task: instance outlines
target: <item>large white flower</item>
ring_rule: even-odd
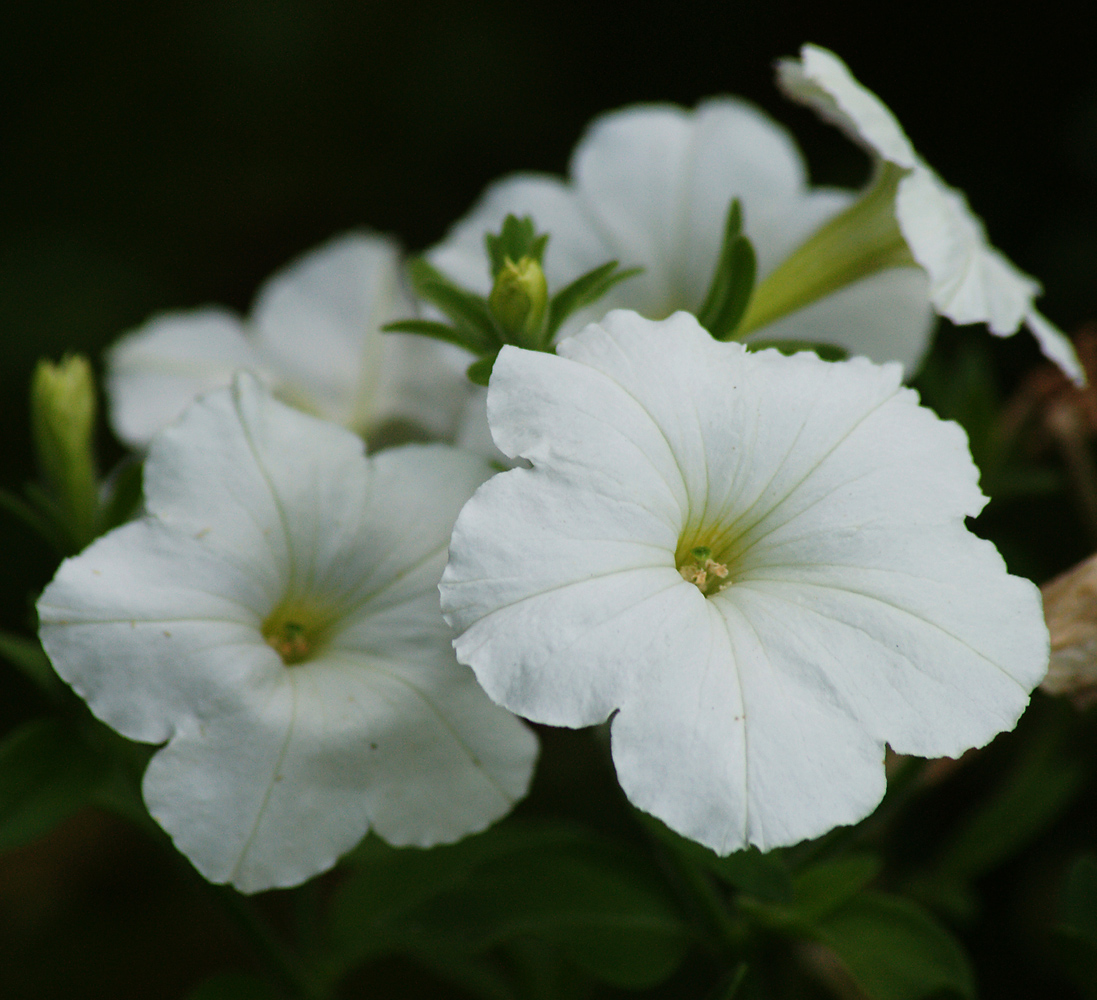
[[[575,332],[613,307],[627,307],[656,319],[680,309],[699,311],[716,266],[731,199],[741,199],[747,233],[755,248],[760,279],[768,275],[817,229],[855,201],[854,192],[809,186],[803,158],[787,132],[752,105],[730,97],[705,101],[692,111],[668,105],[640,105],[597,118],[572,154],[570,183],[548,175],[518,174],[493,184],[474,208],[428,256],[435,265],[462,284],[485,294],[491,285],[484,243],[484,231],[497,231],[507,214],[532,216],[539,230],[552,234],[544,262],[550,288],[557,288],[612,258],[624,267],[643,266],[643,273],[620,284],[595,306],[567,322],[562,335]],[[915,266],[888,269],[833,293],[751,334],[754,339],[788,339],[836,344],[879,361],[897,360],[913,371],[927,348],[932,325],[924,275]]]
[[[259,292],[250,320],[244,321],[228,310],[213,307],[158,315],[114,344],[107,356],[107,386],[113,428],[121,440],[140,448],[203,392],[228,385],[235,370],[253,371],[289,403],[365,434],[389,420],[409,420],[440,436],[452,434],[467,392],[461,368],[444,360],[445,348],[425,338],[379,332],[385,323],[412,315],[414,309],[401,284],[399,249],[393,241],[377,235],[353,233],[335,239],[300,258],[268,280]]]
[[[42,641],[58,672],[104,722],[136,741],[167,744],[151,759],[142,788],[151,813],[204,876],[248,892],[296,884],[331,866],[371,828],[393,844],[429,846],[478,831],[507,812],[526,790],[537,748],[527,727],[487,699],[468,670],[456,662],[438,605],[437,586],[456,512],[491,471],[480,460],[440,445],[387,450],[367,461],[359,437],[276,402],[247,375],[230,389],[208,395],[153,441],[144,471],[148,517],[115,530],[63,565],[38,602]]]
[[[799,60],[787,59],[778,62],[778,80],[788,96],[814,108],[823,118],[837,125],[884,163],[891,164],[901,172],[893,208],[901,232],[913,256],[928,274],[930,298],[937,311],[957,324],[986,323],[992,333],[1002,336],[1012,335],[1024,324],[1034,334],[1043,353],[1078,383],[1085,383],[1084,374],[1069,340],[1034,308],[1034,299],[1042,292],[1039,282],[1022,272],[988,242],[982,222],[971,210],[963,193],[949,186],[918,156],[898,121],[883,102],[855,79],[844,62],[826,49],[805,44]]]
[[[686,313],[656,324],[622,310],[559,345],[559,356],[503,348],[489,386],[488,415],[498,448],[533,463],[485,482],[458,517],[441,587],[443,612],[462,633],[455,648],[493,699],[532,720],[579,727],[612,718],[612,751],[620,782],[633,803],[718,852],[789,844],[867,815],[884,792],[884,742],[902,753],[955,756],[1013,726],[1047,665],[1048,640],[1036,587],[1009,574],[993,545],[967,532],[963,520],[985,504],[962,430],[920,406],[897,364],[879,367],[863,358],[831,365],[806,352],[790,357],[715,341]]]

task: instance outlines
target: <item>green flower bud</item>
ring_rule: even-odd
[[[548,299],[547,284],[544,273],[539,263],[531,256],[524,256],[516,264],[508,257],[496,278],[489,300],[492,314],[513,341],[520,346],[536,349],[541,347],[541,330]]]
[[[39,466],[43,476],[69,520],[68,526],[78,547],[92,540],[98,511],[98,501],[93,442],[96,407],[95,385],[89,361],[81,355],[68,355],[57,365],[43,358],[38,364],[31,383],[31,406],[32,428]]]

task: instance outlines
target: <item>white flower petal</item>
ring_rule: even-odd
[[[274,651],[256,638],[273,596],[267,585],[229,566],[195,540],[151,520],[123,526],[63,563],[38,602],[42,643],[60,676],[72,685],[99,718],[131,739],[156,743],[169,739],[180,716],[208,717],[236,707],[248,687],[283,667]]]
[[[528,458],[534,468],[503,473],[482,486],[458,518],[441,587],[443,612],[462,634],[454,645],[492,697],[521,714],[558,725],[588,725],[613,713],[613,752],[623,786],[633,802],[717,851],[791,843],[867,815],[883,791],[882,755],[885,741],[904,752],[955,755],[1013,725],[1047,664],[1047,638],[1036,587],[1007,573],[993,546],[968,534],[963,522],[984,504],[962,430],[919,406],[896,365],[878,367],[863,359],[829,365],[811,354],[748,353],[739,345],[717,343],[684,313],[657,324],[617,311],[560,346],[558,358],[507,348],[500,354],[489,390],[488,417],[503,452]],[[712,589],[694,586],[690,560],[712,556]]]
[[[259,292],[254,309],[257,346],[275,361],[293,401],[297,394],[315,406],[321,415],[347,426],[365,424],[372,415],[370,404],[380,370],[381,324],[412,314],[412,307],[400,284],[400,253],[395,243],[383,237],[349,234],[313,250],[270,279]]]
[[[917,154],[889,109],[854,78],[845,64],[832,53],[816,46],[804,45],[800,60],[781,60],[778,65],[778,81],[791,98],[814,108],[823,119],[833,122],[883,160],[895,164],[907,172],[899,183],[895,203],[896,220],[911,253],[928,274],[930,299],[937,312],[958,324],[985,323],[996,336],[1012,336],[1024,323],[1032,330],[1044,354],[1058,365],[1076,384],[1085,385],[1085,375],[1069,340],[1037,314],[1032,303],[1042,291],[1039,282],[1025,274],[989,243],[982,221],[970,208],[963,193],[945,184]]]
[[[63,565],[39,602],[42,640],[58,671],[105,721],[134,739],[169,743],[152,759],[144,787],[150,810],[205,876],[250,891],[299,883],[331,865],[372,827],[395,843],[427,845],[475,832],[502,816],[525,791],[536,755],[536,739],[520,722],[491,703],[451,651],[452,632],[441,617],[436,590],[454,520],[461,506],[491,471],[483,461],[441,446],[412,446],[365,459],[360,437],[274,401],[249,375],[238,375],[232,389],[207,395],[153,441],[146,464],[146,519],[112,532]]]
[[[135,447],[144,447],[158,430],[176,419],[199,394],[228,385],[235,370],[264,371],[258,355],[245,336],[239,318],[225,310],[209,308],[191,312],[161,314],[119,340],[108,352],[106,389],[111,401],[111,426],[121,441]]]
[[[778,82],[787,95],[797,101],[811,106],[822,118],[834,124],[882,158],[908,169],[918,164],[918,158],[904,131],[890,110],[879,98],[855,79],[844,62],[831,52],[815,45],[805,44],[801,49],[800,60],[784,59],[778,61]]]
[[[178,736],[152,759],[142,788],[151,812],[205,877],[214,882],[230,882],[244,892],[296,885],[329,868],[371,828],[392,844],[426,846],[449,842],[481,829],[506,812],[524,795],[537,746],[531,734],[514,718],[489,702],[469,674],[455,667],[450,654],[441,646],[438,662],[415,665],[378,659],[362,652],[342,652],[282,673],[265,690],[256,688],[248,710],[220,716]]]
[[[570,185],[549,177],[522,175],[493,184],[474,208],[429,255],[429,260],[459,283],[485,294],[491,286],[483,240],[485,231],[497,231],[507,214],[532,215],[539,229],[552,234],[544,261],[550,288],[555,291],[584,272],[615,258],[624,267],[642,266],[643,272],[618,285],[596,304],[568,319],[557,339],[562,339],[619,306],[658,319],[680,309],[699,310],[716,266],[731,199],[741,199],[745,230],[757,253],[759,276],[764,277],[820,226],[850,204],[852,193],[809,187],[805,165],[790,134],[752,105],[732,98],[714,98],[689,111],[668,105],[636,105],[594,120],[573,154]],[[922,357],[933,320],[918,279],[909,277],[870,282],[852,294],[842,293],[752,335],[761,339],[815,339],[817,335],[875,359],[908,362]]]

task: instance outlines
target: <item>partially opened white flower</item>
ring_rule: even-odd
[[[250,319],[243,321],[225,308],[208,308],[157,315],[115,344],[107,354],[107,387],[112,425],[121,441],[142,447],[204,391],[228,385],[235,370],[250,370],[292,405],[365,434],[389,420],[409,420],[442,437],[453,433],[467,392],[461,369],[444,358],[446,348],[420,337],[379,332],[383,324],[414,313],[401,282],[399,249],[392,240],[372,234],[350,233],[313,250],[273,276],[260,290]]]
[[[719,258],[729,204],[740,198],[746,231],[757,254],[759,279],[763,279],[809,236],[855,200],[855,192],[810,186],[802,157],[789,133],[749,103],[729,97],[705,101],[692,111],[669,105],[638,105],[595,119],[572,155],[569,182],[544,174],[518,174],[491,185],[479,202],[428,255],[432,263],[462,285],[486,294],[491,286],[484,241],[485,231],[498,231],[507,214],[532,216],[539,230],[552,234],[544,261],[550,288],[556,289],[610,259],[645,269],[565,324],[561,335],[571,334],[615,307],[626,307],[657,319],[678,310],[699,311]],[[933,322],[924,275],[915,267],[895,267],[848,286],[750,334],[753,339],[785,339],[836,344],[879,361],[898,360],[911,372],[927,349]]]
[[[1034,299],[1042,292],[1039,282],[1025,274],[989,243],[981,220],[972,212],[963,193],[947,185],[918,155],[889,108],[853,77],[845,63],[829,51],[813,45],[804,45],[799,59],[780,60],[777,79],[789,97],[814,108],[820,116],[838,126],[882,161],[900,170],[893,211],[902,234],[913,256],[928,274],[930,297],[937,311],[957,324],[986,323],[992,333],[1007,337],[1024,325],[1033,333],[1042,351],[1079,385],[1085,382],[1083,370],[1068,339],[1034,308]]]
[[[470,671],[456,662],[436,592],[456,512],[491,471],[480,460],[440,445],[388,450],[366,460],[359,437],[276,402],[247,375],[230,389],[211,393],[153,441],[145,467],[147,517],[113,531],[62,565],[38,603],[43,644],[58,672],[104,722],[134,740],[163,744],[144,774],[143,793],[151,813],[205,878],[251,892],[299,883],[329,867],[371,828],[392,844],[428,846],[479,831],[507,812],[527,788],[536,753],[535,739],[523,724],[485,698]]]
[[[559,356],[503,348],[489,386],[488,415],[498,448],[533,464],[495,476],[479,489],[457,520],[441,588],[445,616],[461,633],[455,648],[493,699],[536,722],[583,727],[612,717],[612,751],[620,782],[633,803],[718,852],[789,844],[868,815],[884,792],[884,744],[902,753],[953,757],[1013,726],[1047,667],[1048,639],[1036,586],[1009,574],[994,546],[968,532],[963,521],[985,504],[962,429],[919,406],[896,364],[879,367],[865,359],[829,364],[806,352],[790,357],[715,341],[686,313],[657,324],[620,310],[558,346]]]

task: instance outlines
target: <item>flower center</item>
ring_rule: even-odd
[[[685,558],[678,561],[678,570],[683,579],[695,585],[705,597],[710,597],[724,590],[732,584],[726,564],[713,559],[711,549],[706,546],[696,546],[687,553]]]
[[[265,641],[276,651],[287,666],[301,663],[312,657],[326,642],[330,618],[314,606],[295,602],[278,608],[264,622],[262,632]]]

